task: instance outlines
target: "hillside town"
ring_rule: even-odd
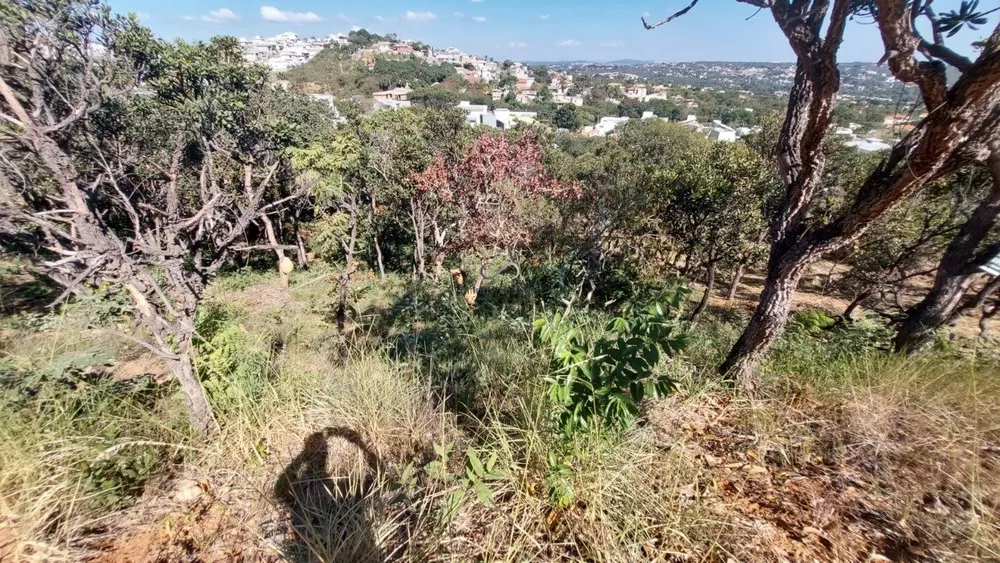
[[[572,106],[580,109],[596,98],[608,107],[619,107],[618,115],[595,115],[593,121],[572,129],[584,137],[605,137],[632,120],[674,121],[715,141],[732,142],[761,129],[754,123],[733,124],[717,118],[699,119],[699,102],[693,94],[734,95],[738,103],[766,96],[781,99],[794,78],[794,70],[781,64],[717,63],[640,64],[618,63],[555,63],[545,66],[512,61],[499,62],[490,57],[468,54],[455,47],[437,49],[418,41],[398,39],[392,35],[383,37],[362,32],[375,39],[362,45],[352,41],[351,34],[334,33],[324,37],[301,37],[291,31],[270,37],[240,38],[240,47],[248,62],[262,64],[278,74],[307,64],[326,49],[342,49],[359,67],[372,70],[379,60],[414,61],[432,67],[450,66],[464,85],[451,105],[464,112],[469,126],[484,126],[505,130],[521,124],[546,123],[535,106],[543,102],[553,107]],[[875,129],[851,122],[837,127],[834,135],[861,152],[882,151],[892,147]],[[371,111],[391,110],[413,106],[414,87],[408,82],[372,92],[360,102]],[[883,91],[873,86],[886,83],[885,73],[854,65],[845,82],[859,86],[847,91],[874,94]],[[886,130],[901,131],[917,121],[907,114],[888,115],[882,124]],[[338,93],[331,91],[309,91],[311,98],[330,104],[337,114]],[[864,103],[865,97],[848,93],[840,94],[843,104]],[[656,102],[676,108],[669,117],[651,109]],[[754,107],[736,108],[745,116],[754,116]],[[484,100],[461,92],[489,92]],[[620,108],[644,106],[630,116]],[[295,86],[286,80],[277,80],[284,89]],[[581,76],[588,78],[583,83],[574,79]],[[664,79],[680,81],[678,86]]]

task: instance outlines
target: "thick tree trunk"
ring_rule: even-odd
[[[729,380],[735,381],[743,391],[752,396],[759,394],[760,382],[756,369],[769,349],[784,330],[792,303],[795,290],[804,272],[807,261],[799,257],[790,257],[770,267],[760,301],[748,325],[720,367],[719,372]]]
[[[727,295],[727,304],[732,303],[736,296],[740,283],[745,271],[745,264],[740,264],[730,284]]]
[[[707,308],[715,285],[717,265],[717,262],[713,260],[709,264],[707,269],[705,290],[698,305],[691,315],[689,319],[694,324]]]
[[[216,429],[216,424],[207,395],[195,371],[193,364],[195,351],[190,334],[179,337],[178,352],[176,359],[167,359],[167,365],[179,383],[187,406],[190,423],[196,436],[205,437],[214,433]]]
[[[947,248],[939,264],[933,287],[923,300],[909,310],[896,335],[894,346],[897,352],[912,352],[919,349],[933,338],[935,332],[955,318],[965,295],[979,272],[978,268],[984,260],[1000,251],[1000,243],[995,243],[981,253],[976,252],[992,230],[1000,213],[1000,168],[994,172],[994,186],[990,193],[977,207]]]

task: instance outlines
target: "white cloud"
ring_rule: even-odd
[[[404,16],[407,21],[418,22],[423,22],[432,20],[437,19],[437,15],[432,12],[421,12],[407,11]]]
[[[602,47],[608,47],[613,48],[624,47],[624,42],[619,40],[614,40],[612,41],[605,41],[598,44]]]
[[[198,18],[202,21],[213,23],[221,23],[233,21],[239,19],[239,16],[231,10],[227,8],[222,8],[217,10],[212,10]],[[187,17],[184,19],[193,19],[195,18]]]
[[[475,3],[480,3],[484,1],[485,0],[470,0],[470,2]]]
[[[487,21],[486,17],[479,16],[475,16],[471,18],[473,22],[482,23]]]
[[[651,16],[650,12],[646,11],[645,11],[640,15],[644,18],[650,18]]]
[[[351,31],[359,31],[362,29],[361,27],[357,25],[353,25],[351,28]]]
[[[539,19],[544,21],[549,19],[550,18],[549,14],[545,14],[537,16]]]
[[[465,15],[461,12],[454,12],[454,14],[453,15],[458,18],[463,18],[464,16]]]
[[[579,46],[580,42],[574,39],[569,39],[560,42],[556,45],[563,47],[568,47]]]
[[[373,16],[373,19],[379,22],[385,22],[386,20],[386,18],[380,15],[377,15]]]
[[[314,12],[300,12],[284,11],[272,6],[261,6],[260,11],[261,17],[266,21],[286,23],[309,23],[322,21],[322,18]]]
[[[527,43],[519,41],[509,42],[509,47],[516,48],[523,48],[527,46]]]

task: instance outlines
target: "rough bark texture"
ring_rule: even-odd
[[[897,78],[919,86],[930,114],[893,149],[863,185],[854,201],[840,216],[821,228],[809,230],[805,220],[826,164],[821,144],[828,130],[839,85],[836,57],[852,2],[844,0],[807,2],[740,0],[770,10],[774,18],[784,32],[797,57],[797,71],[776,153],[781,178],[786,189],[782,209],[771,228],[772,242],[764,291],[751,321],[720,368],[721,374],[734,380],[752,394],[760,385],[755,370],[786,324],[795,288],[809,263],[856,240],[876,220],[923,185],[968,164],[986,159],[1000,120],[1000,27],[993,33],[981,55],[949,90],[941,63],[918,63],[915,56],[921,46],[905,2],[894,0],[876,0],[878,24],[890,69]],[[831,14],[824,39],[820,36],[828,8]]]
[[[179,352],[176,359],[168,359],[166,362],[171,372],[180,384],[188,410],[190,423],[195,434],[201,436],[209,435],[215,431],[216,424],[207,395],[195,371],[193,363],[195,352],[191,335],[182,335],[178,345]]]
[[[964,297],[976,279],[982,275],[978,267],[1000,251],[1000,242],[995,242],[983,248],[983,244],[994,229],[1000,210],[1000,156],[991,159],[991,168],[994,179],[993,189],[980,203],[947,248],[939,263],[933,286],[923,300],[909,310],[899,328],[893,344],[897,352],[913,352],[932,340],[936,331],[952,321],[958,316]]]
[[[201,135],[202,131],[179,120],[163,131],[163,145],[147,153],[125,141],[104,137],[88,117],[112,97],[129,95],[105,80],[104,55],[98,56],[92,24],[102,19],[93,12],[80,12],[81,22],[39,21],[23,27],[4,27],[18,30],[17,44],[0,41],[0,59],[16,48],[23,65],[5,67],[0,76],[0,113],[5,119],[9,153],[36,164],[22,192],[0,199],[0,212],[6,224],[38,231],[43,239],[41,270],[66,288],[59,300],[83,287],[115,283],[129,291],[139,332],[117,335],[142,346],[163,359],[177,379],[186,398],[192,429],[201,436],[215,429],[210,403],[195,371],[193,338],[196,309],[210,278],[236,249],[248,226],[265,217],[268,211],[299,195],[263,202],[279,162],[274,153],[260,152],[265,168],[239,167],[230,150]],[[185,148],[198,143],[203,161],[193,165],[183,161]],[[18,167],[5,157],[0,173],[19,175]],[[25,56],[34,46],[48,52],[47,57]],[[215,157],[228,159],[224,178]],[[134,75],[120,83],[139,84]]]
[[[784,33],[797,57],[796,75],[776,152],[780,178],[786,189],[781,212],[771,226],[772,245],[768,263],[768,275],[758,306],[747,327],[720,367],[720,374],[736,381],[748,394],[754,394],[759,387],[756,371],[758,365],[786,324],[794,292],[807,264],[819,255],[800,245],[810,204],[821,181],[826,159],[823,149],[823,141],[830,126],[840,79],[837,63],[837,56],[849,10],[848,0],[837,0],[833,6],[831,19],[824,38],[822,30],[829,6],[825,1],[811,7],[808,2],[775,2],[771,7],[772,16]]]

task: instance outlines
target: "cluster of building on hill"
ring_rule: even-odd
[[[688,115],[685,119],[676,123],[699,133],[703,134],[713,140],[724,142],[734,142],[738,139],[751,133],[760,132],[760,127],[740,127],[734,128],[724,124],[717,119],[708,124],[699,122],[695,115]],[[586,136],[605,136],[612,133],[620,126],[630,121],[630,117],[601,117],[597,124],[583,128],[582,134]],[[640,119],[644,121],[654,119],[670,121],[667,117],[658,117],[653,111],[645,111]]]
[[[265,38],[258,36],[251,39],[240,38],[239,42],[245,58],[250,62],[261,64],[276,72],[280,72],[305,63],[314,57],[325,48],[332,45],[342,45],[347,43],[347,36],[343,34],[332,34],[324,38],[300,38],[296,33],[288,32]]]
[[[871,132],[866,136],[859,134],[862,126],[854,122],[845,127],[836,127],[832,130],[834,135],[843,139],[845,146],[853,147],[862,152],[877,152],[891,149],[893,145],[871,134]],[[927,117],[927,112],[917,115],[902,113],[890,114],[883,119],[883,126],[892,131],[896,135],[903,135],[914,129],[919,121]]]
[[[371,66],[378,58],[397,57],[413,57],[433,65],[452,65],[460,77],[472,84],[494,81],[503,72],[502,64],[488,58],[464,53],[457,48],[451,47],[441,50],[436,50],[429,46],[408,41],[395,42],[383,41],[352,53],[352,59]],[[527,74],[527,67],[519,63],[512,63],[511,71]]]
[[[456,48],[451,47],[438,51],[429,46],[409,40],[395,41],[380,41],[368,47],[360,49],[350,55],[353,60],[372,65],[378,58],[393,57],[414,57],[430,64],[452,64],[460,76],[471,83],[493,81],[502,71],[508,71],[520,79],[530,77],[529,69],[521,63],[512,63],[507,69],[502,69],[501,64],[488,58],[466,54]],[[322,38],[302,38],[291,31],[271,37],[240,38],[239,43],[246,59],[251,62],[262,64],[278,72],[306,63],[325,48],[331,46],[348,44],[348,36],[341,33],[332,34]]]
[[[428,63],[453,65],[460,76],[470,83],[498,81],[502,86],[492,90],[492,99],[497,101],[513,99],[522,104],[533,104],[545,92],[546,100],[557,105],[584,105],[585,97],[592,95],[592,88],[575,88],[572,74],[556,71],[548,73],[548,83],[539,85],[532,70],[523,64],[509,61],[498,63],[492,59],[466,54],[453,47],[437,51],[426,45],[409,41],[381,41],[352,53],[353,60],[372,65],[380,58],[397,56],[418,58]],[[279,72],[304,63],[328,46],[348,44],[348,37],[343,34],[333,34],[321,39],[300,39],[295,33],[284,33],[270,38],[239,39],[244,53],[249,61],[261,63]],[[520,123],[529,124],[537,120],[537,112],[509,110],[463,101],[456,106],[465,112],[469,125],[484,125],[504,130],[511,128]],[[606,84],[606,91],[614,92],[622,98],[608,97],[605,101],[619,104],[625,98],[643,102],[665,100],[690,109],[697,109],[698,104],[662,85],[611,83]],[[717,120],[707,123],[699,122],[695,114],[676,122],[719,142],[732,142],[760,128],[732,127]],[[371,106],[373,110],[389,110],[412,106],[408,96],[412,91],[408,85],[372,93]],[[847,127],[836,127],[832,133],[846,138],[845,144],[864,152],[887,150],[891,145],[873,136],[862,137],[857,134],[860,125],[852,124]],[[584,127],[581,133],[586,136],[607,136],[629,121],[630,117],[601,117],[596,124]],[[884,125],[904,132],[913,126],[914,118],[906,113],[887,116]],[[312,94],[313,98],[333,104],[332,94]],[[647,110],[640,120],[667,119]],[[746,96],[754,95],[748,91],[740,93]]]

